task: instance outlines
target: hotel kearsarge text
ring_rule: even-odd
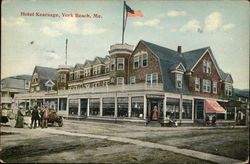
[[[62,14],[54,13],[48,13],[32,12],[20,12],[20,15],[23,16],[39,17],[50,17],[54,18],[67,17],[85,18],[102,18],[103,16],[99,14],[93,13],[95,14],[91,14],[85,13],[86,14],[80,13],[60,13]]]

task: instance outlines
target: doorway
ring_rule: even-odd
[[[163,99],[149,98],[147,100],[147,117],[148,121],[160,121],[163,117]]]

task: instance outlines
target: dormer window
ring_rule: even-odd
[[[124,58],[117,58],[117,70],[124,70]]]
[[[183,74],[177,73],[176,74],[176,88],[182,88],[182,82],[183,84],[182,80]]]
[[[225,95],[228,96],[232,96],[232,85],[230,84],[225,84]]]
[[[211,73],[211,62],[209,61],[203,60],[203,72],[206,73]]]
[[[38,74],[36,73],[34,73],[33,78],[33,83],[37,83],[38,81]]]
[[[134,69],[139,68],[139,56],[134,56],[133,61],[133,67]]]
[[[144,67],[148,66],[148,54],[145,52],[142,56],[142,66]]]
[[[105,64],[105,73],[108,73],[110,68],[109,69],[109,64]]]

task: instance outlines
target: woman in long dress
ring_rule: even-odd
[[[24,115],[22,113],[20,107],[17,113],[17,117],[16,121],[15,128],[23,128],[24,126]]]
[[[158,118],[158,114],[157,113],[158,111],[157,106],[154,106],[152,118],[152,120],[157,120]]]

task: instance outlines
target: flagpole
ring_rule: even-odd
[[[124,23],[125,11],[125,7],[126,3],[125,0],[124,0],[123,13],[123,20],[122,33],[122,44],[124,44],[124,33],[125,27],[124,26],[125,24]]]
[[[65,61],[65,65],[67,65],[67,49],[68,39],[66,39],[66,43],[65,54],[66,52]]]

